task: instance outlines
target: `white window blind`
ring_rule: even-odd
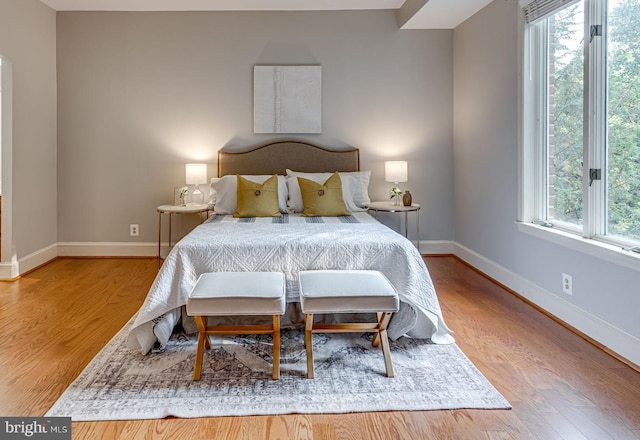
[[[580,0],[519,0],[519,3],[525,14],[525,19],[527,23],[532,23],[548,17],[561,9],[569,6]]]

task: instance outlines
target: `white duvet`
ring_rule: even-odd
[[[444,344],[453,342],[453,338],[443,319],[440,307],[432,281],[422,258],[413,244],[404,237],[378,222],[366,213],[354,213],[351,217],[317,218],[305,218],[288,214],[280,218],[234,219],[230,216],[215,216],[196,228],[174,246],[164,262],[138,314],[127,341],[129,347],[147,353],[155,346],[164,346],[181,315],[180,311],[199,275],[206,272],[225,271],[277,271],[285,274],[287,302],[298,302],[298,273],[302,270],[327,269],[360,269],[379,270],[385,274],[398,291],[401,303],[402,318],[393,319],[389,328],[389,337],[396,338],[405,334],[412,337],[430,339],[435,343]]]

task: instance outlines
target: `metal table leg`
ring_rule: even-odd
[[[157,256],[158,270],[160,269],[161,251],[161,226],[162,220],[161,222],[162,217],[162,213],[158,211],[158,218],[159,216],[158,225],[158,249]]]

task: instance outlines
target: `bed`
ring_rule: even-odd
[[[287,310],[282,322],[283,327],[302,327],[303,319],[298,302],[298,273],[302,270],[327,269],[368,269],[382,271],[398,291],[401,303],[400,310],[394,316],[388,328],[389,338],[396,339],[403,336],[429,339],[438,344],[453,343],[453,338],[444,321],[432,281],[422,258],[414,245],[403,236],[381,224],[367,213],[369,172],[360,170],[358,148],[330,149],[299,141],[279,141],[240,151],[219,151],[218,158],[218,177],[211,180],[216,196],[213,215],[176,244],[163,263],[137,315],[127,341],[129,348],[147,353],[153,350],[162,350],[176,325],[180,322],[186,331],[196,332],[194,322],[184,314],[184,304],[200,273],[220,271],[277,271],[285,274]],[[299,215],[301,210],[308,214],[300,199],[300,188],[305,178],[320,183],[335,173],[339,174],[346,215],[317,216]],[[277,175],[278,211],[274,216],[234,218],[231,214],[243,204],[237,200],[237,185],[242,185],[235,175],[242,175],[254,182],[265,185],[269,176]],[[329,323],[353,317],[324,316]]]

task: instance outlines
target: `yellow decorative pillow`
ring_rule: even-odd
[[[237,218],[252,217],[279,217],[282,215],[279,210],[278,199],[278,184],[277,175],[273,175],[261,184],[246,179],[239,175],[237,177],[237,209],[233,216]]]
[[[337,172],[329,177],[323,184],[320,184],[308,179],[297,177],[301,192],[304,209],[301,215],[306,217],[321,216],[346,216],[350,215],[346,208],[343,197],[342,188],[342,180]]]

